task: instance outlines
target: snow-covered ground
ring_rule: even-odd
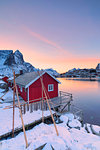
[[[5,109],[3,108],[7,108],[5,107],[11,105],[7,103],[4,104],[0,104],[0,135],[2,135],[6,133],[11,131],[12,129],[12,121],[13,115],[13,111],[12,107],[11,109]],[[36,111],[35,111],[32,113],[28,112],[24,115],[23,116],[24,124],[26,125],[42,118],[42,111],[40,110]],[[22,125],[21,120],[19,112],[19,109],[17,108],[15,108],[15,128],[23,126]],[[48,111],[44,111],[44,117],[50,116],[50,112]]]
[[[26,149],[29,150],[34,150],[42,145],[46,144],[43,149],[44,150],[52,150],[51,146],[51,144],[54,149],[55,150],[100,150],[100,137],[92,134],[90,133],[86,133],[85,129],[82,127],[81,126],[80,130],[73,128],[70,129],[66,124],[67,123],[69,119],[67,115],[60,118],[63,120],[64,118],[65,120],[63,123],[57,124],[57,128],[59,133],[59,136],[56,135],[56,132],[53,124],[51,125],[49,125],[42,123],[36,126],[32,129],[28,131],[26,131],[27,138],[29,145],[30,146]],[[14,138],[2,141],[1,140],[0,146],[0,150],[12,150],[16,149],[21,150],[26,150],[24,135],[22,131],[20,134],[19,134]],[[72,116],[71,114],[70,121],[71,121]],[[74,127],[74,122],[72,118],[73,124]],[[75,127],[76,125],[76,120],[75,122]],[[1,131],[1,127],[0,129]],[[38,115],[38,112],[37,113]],[[25,118],[24,119],[25,121]]]
[[[52,146],[54,149],[55,150],[100,150],[100,136],[94,135],[90,130],[90,126],[91,125],[87,124],[87,127],[90,132],[91,133],[87,133],[85,126],[85,124],[83,128],[79,120],[75,119],[73,114],[69,113],[66,114],[61,116],[60,117],[60,121],[61,119],[62,123],[56,124],[59,134],[59,136],[56,135],[56,132],[53,124],[48,125],[43,123],[40,124],[36,126],[30,130],[26,131],[27,138],[29,145],[27,149],[28,150],[34,150],[39,147],[43,145],[44,145],[43,150],[52,150]],[[7,106],[11,104],[9,103],[2,103],[4,104],[0,104],[0,135],[4,134],[12,130],[12,109],[3,109]],[[26,150],[26,147],[24,137],[24,133],[22,132],[13,138],[1,141],[0,142],[0,150]],[[24,124],[28,124],[37,120],[41,118],[42,118],[42,111],[40,110],[29,113],[28,111],[24,116],[23,114]],[[15,128],[17,127],[21,127],[21,119],[20,117],[18,108],[16,108],[15,111]],[[98,133],[100,132],[100,127],[98,126],[93,125],[93,129]],[[45,111],[43,116],[47,116],[51,114],[50,113],[49,111]],[[8,97],[6,94],[6,100],[9,96],[10,97],[12,98],[12,91],[10,91],[11,93],[8,93]],[[1,89],[0,93],[2,91]]]

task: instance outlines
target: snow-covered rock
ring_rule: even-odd
[[[15,69],[15,73],[19,74],[21,69],[22,71],[23,69],[24,74],[26,72],[30,72],[38,70],[29,63],[24,61],[24,59],[22,53],[18,50],[16,50],[13,54],[13,50],[0,50],[0,75],[12,76],[13,74],[12,69],[12,67],[14,71]]]
[[[100,72],[100,64],[99,62],[96,68],[96,72]]]
[[[70,130],[69,130],[64,126],[61,124],[57,125],[58,133],[59,131],[59,136],[56,135],[55,129],[53,125],[49,125],[42,123],[32,129],[28,131],[26,131],[26,133],[29,145],[27,149],[25,146],[25,142],[23,132],[22,132],[15,137],[10,139],[1,141],[0,145],[0,149],[3,150],[12,150],[16,149],[23,150],[34,150],[39,148],[40,146],[45,145],[43,149],[44,150],[51,150],[53,147],[54,149],[55,150],[100,150],[100,137],[96,136],[92,134],[87,133],[81,130],[76,130],[78,129],[73,128]]]
[[[1,68],[3,64],[4,66],[4,63],[8,56],[13,53],[13,50],[0,50],[0,64]]]
[[[11,53],[11,55],[10,53],[4,63],[4,65],[10,66],[16,64],[15,61],[15,59],[13,53]]]
[[[28,142],[29,145],[28,148],[26,148],[24,136],[24,135],[23,131],[13,138],[5,140],[0,141],[0,150],[12,150],[16,149],[21,150],[34,150],[44,145],[43,150],[52,150],[50,149],[59,150],[100,150],[100,136],[93,135],[92,133],[87,133],[84,128],[81,127],[80,124],[76,118],[75,120],[73,116],[70,112],[69,114],[62,115],[60,118],[64,123],[60,123],[56,125],[59,135],[57,136],[55,128],[53,124],[48,125],[44,123],[42,123],[36,126],[30,130],[26,131],[26,135]],[[3,109],[6,107],[10,105],[10,103],[3,103],[5,104],[0,104],[0,135],[4,134],[10,131],[12,131],[12,126],[13,110],[11,109]],[[27,112],[23,117],[24,123],[25,125],[42,118],[42,111],[40,110],[36,111],[35,111],[32,113]],[[15,129],[16,127],[20,127],[22,126],[21,119],[19,113],[19,109],[17,108],[15,108]],[[69,119],[73,127],[71,129],[67,127],[67,124],[65,126],[64,122],[65,124]],[[48,111],[44,111],[44,116],[49,116],[50,114],[49,109]],[[100,127],[98,126],[93,126],[94,129],[98,132],[100,131]],[[73,128],[78,125],[79,127],[80,125],[80,130]],[[10,95],[12,95],[10,92],[7,97]]]
[[[1,80],[0,81],[0,88],[3,89],[8,89],[8,84]]]
[[[76,68],[74,68],[70,70],[67,72],[71,72],[76,71]]]
[[[65,122],[66,125],[68,122],[68,117],[65,115],[61,115],[60,118],[61,121]]]
[[[47,72],[54,76],[59,76],[59,73],[55,70],[51,68],[47,69],[45,69]]]
[[[79,127],[80,128],[82,126],[80,122],[81,121],[76,120],[78,119],[73,119],[71,122],[70,120],[68,124],[71,128],[75,128]]]
[[[23,56],[21,52],[18,50],[16,50],[14,54],[15,63],[18,64],[23,64],[24,62]]]

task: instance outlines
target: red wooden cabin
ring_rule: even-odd
[[[6,76],[2,78],[3,81],[7,83],[8,83],[8,77]]]
[[[40,71],[39,73],[37,72],[32,72],[23,74],[16,78],[16,81],[15,79],[18,89],[18,91],[20,95],[26,102],[30,103],[36,101],[34,102],[41,100],[42,96],[42,87],[40,78],[41,76],[44,85],[49,96],[49,98],[53,98],[58,96],[58,83],[60,83],[60,81],[59,81],[53,76],[47,72],[45,71]],[[45,97],[44,95],[43,93],[43,97]]]

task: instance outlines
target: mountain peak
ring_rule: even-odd
[[[16,55],[22,55],[22,53],[18,50],[17,50],[13,53]]]
[[[0,53],[0,67],[1,65],[0,71],[0,75],[6,75],[11,76],[12,74],[11,68],[12,66],[14,71],[15,69],[15,73],[17,74],[21,71],[19,70],[23,70],[23,74],[25,72],[30,72],[38,70],[29,63],[26,63],[23,58],[23,54],[18,50],[16,50],[13,54],[13,50],[1,50]]]
[[[15,63],[18,64],[23,64],[24,62],[23,56],[21,52],[18,50],[17,49],[14,53]]]

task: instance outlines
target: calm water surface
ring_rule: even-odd
[[[100,81],[81,81],[73,80],[69,80],[65,78],[59,78],[59,79],[62,84],[59,85],[59,90],[60,90],[74,94],[73,95],[73,103],[78,107],[81,109],[82,109],[84,116],[84,122],[100,125]]]

